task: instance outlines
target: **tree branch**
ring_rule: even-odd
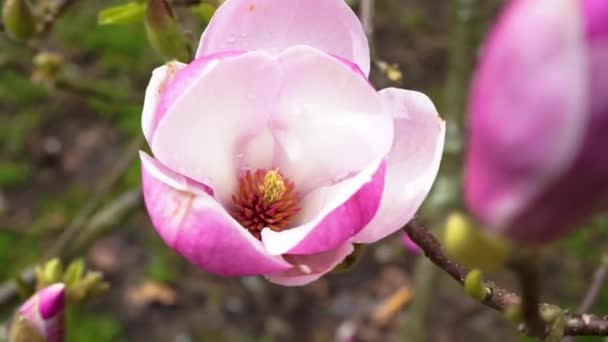
[[[516,262],[512,267],[519,278],[522,294],[522,311],[527,333],[532,336],[540,338],[544,338],[546,334],[546,325],[540,316],[539,307],[540,303],[539,294],[539,277],[536,265],[534,263],[530,264],[528,260]]]
[[[46,12],[45,11],[38,28],[38,32],[42,35],[46,35],[49,31],[50,32],[53,26],[56,21],[71,5],[75,3],[75,0],[57,0],[53,2],[48,2],[50,7],[45,8]]]
[[[464,280],[469,271],[469,269],[451,260],[446,254],[438,240],[425,228],[417,221],[413,220],[403,228],[410,237],[424,252],[426,256],[438,267],[444,271],[463,286]],[[586,314],[578,315],[568,315],[566,319],[566,324],[564,335],[569,336],[582,336],[589,335],[604,336],[608,335],[608,317],[598,317],[594,315]],[[500,312],[505,312],[509,307],[522,303],[522,298],[518,295],[500,287],[491,282],[486,282],[485,286],[490,290],[490,294],[481,303]],[[524,333],[531,334],[526,329]]]

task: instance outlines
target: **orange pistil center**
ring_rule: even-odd
[[[292,217],[300,210],[297,206],[299,201],[292,182],[282,176],[278,171],[274,170],[267,171],[260,169],[253,173],[249,170],[239,181],[239,190],[238,194],[232,196],[232,201],[235,206],[233,212],[235,219],[251,232],[256,238],[261,239],[261,230],[267,227],[275,231],[280,231],[287,228]]]

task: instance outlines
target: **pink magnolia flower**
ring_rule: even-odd
[[[608,122],[608,0],[513,0],[502,15],[488,40],[474,79],[471,101],[471,134],[466,169],[466,200],[470,208],[487,226],[513,239],[529,243],[540,243],[550,241],[572,230],[593,212],[608,202],[608,157],[606,153]]]
[[[444,125],[431,101],[421,93],[393,88],[376,91],[367,80],[370,64],[368,44],[359,21],[343,0],[228,0],[217,10],[202,37],[195,60],[188,65],[172,62],[155,70],[147,90],[143,113],[143,130],[155,158],[141,154],[145,202],[154,226],[165,242],[192,263],[212,273],[227,276],[263,275],[273,282],[286,285],[302,285],[315,280],[329,271],[353,251],[353,243],[371,243],[393,233],[411,219],[430,189],[436,175],[443,147]]]
[[[14,329],[25,329],[22,324],[27,324],[37,332],[40,336],[32,336],[25,332],[19,336],[23,338],[34,340],[38,340],[49,342],[60,342],[64,341],[64,317],[65,295],[65,285],[58,283],[40,290],[27,300],[19,309],[17,315],[16,320],[23,320],[24,323],[14,323]]]

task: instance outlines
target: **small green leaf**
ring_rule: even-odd
[[[108,25],[125,24],[137,22],[143,20],[146,9],[145,3],[135,2],[131,2],[124,4],[106,8],[100,11],[98,15],[98,25]]]
[[[82,277],[84,273],[85,269],[85,262],[81,259],[76,259],[70,263],[66,270],[64,274],[64,284],[68,287],[75,285]]]

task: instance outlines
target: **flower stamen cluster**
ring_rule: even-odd
[[[285,178],[276,170],[269,170],[260,169],[254,172],[247,171],[243,177],[239,180],[239,190],[238,194],[232,196],[232,201],[235,206],[233,210],[233,215],[238,222],[244,227],[248,229],[256,238],[261,239],[261,230],[267,227],[275,231],[282,231],[288,227],[293,217],[299,210],[298,205],[299,201],[295,189],[294,183]]]

